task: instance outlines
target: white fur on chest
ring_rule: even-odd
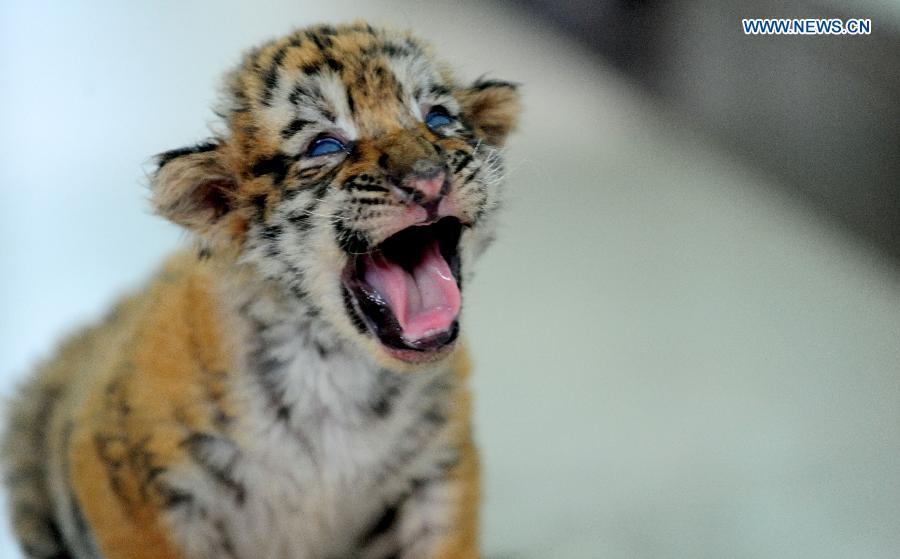
[[[446,421],[455,388],[449,370],[436,370],[406,374],[390,373],[335,345],[306,338],[296,324],[276,322],[258,336],[240,375],[235,375],[232,390],[241,413],[227,437],[200,437],[191,448],[194,461],[169,477],[173,484],[191,490],[193,505],[173,510],[168,517],[177,540],[191,556],[267,559],[360,556],[359,540],[386,509],[410,493],[417,484],[436,478],[455,457]]]

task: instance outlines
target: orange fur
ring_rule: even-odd
[[[163,486],[153,485],[152,469],[173,467],[188,458],[178,444],[188,430],[212,431],[219,414],[233,413],[224,398],[223,381],[231,365],[219,324],[221,320],[209,267],[184,254],[171,260],[126,321],[125,338],[141,342],[122,346],[119,355],[105,355],[84,394],[72,393],[83,398],[71,422],[75,426],[68,449],[72,485],[105,558],[178,557],[167,539],[165,526],[160,523],[160,504],[170,497]],[[111,350],[97,347],[96,353]]]

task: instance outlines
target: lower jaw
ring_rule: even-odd
[[[449,329],[445,331],[415,342],[392,343],[383,339],[373,332],[373,334],[387,353],[395,359],[410,363],[425,363],[439,361],[451,353],[458,338],[459,330],[459,321],[455,319]]]
[[[455,342],[452,342],[438,349],[425,351],[406,349],[400,349],[382,345],[382,347],[391,358],[410,364],[419,364],[432,363],[440,361],[447,357],[455,348]]]

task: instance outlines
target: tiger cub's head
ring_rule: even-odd
[[[221,116],[227,125],[224,132],[210,142],[161,154],[153,181],[153,201],[159,213],[198,234],[211,251],[231,255],[315,310],[324,327],[360,345],[380,362],[393,365],[434,361],[447,356],[459,332],[463,277],[472,259],[492,238],[503,172],[500,148],[518,118],[519,98],[514,84],[489,79],[462,86],[433,58],[427,45],[412,36],[355,24],[346,26],[320,26],[299,31],[249,52],[239,67],[227,77]]]

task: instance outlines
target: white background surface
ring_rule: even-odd
[[[99,314],[118,295],[137,286],[181,237],[175,228],[148,214],[143,183],[150,155],[206,138],[219,75],[237,61],[242,50],[296,26],[361,17],[419,31],[468,79],[484,73],[524,83],[526,112],[521,131],[509,147],[510,197],[504,230],[467,293],[467,329],[476,361],[477,424],[486,474],[483,547],[488,557],[645,558],[898,557],[900,545],[900,272],[874,254],[702,139],[676,114],[664,114],[584,53],[545,27],[473,3],[423,2],[197,2],[14,3],[0,2],[0,235],[3,269],[0,279],[0,388],[5,395],[62,333]],[[0,557],[19,556],[7,532],[3,532]]]

